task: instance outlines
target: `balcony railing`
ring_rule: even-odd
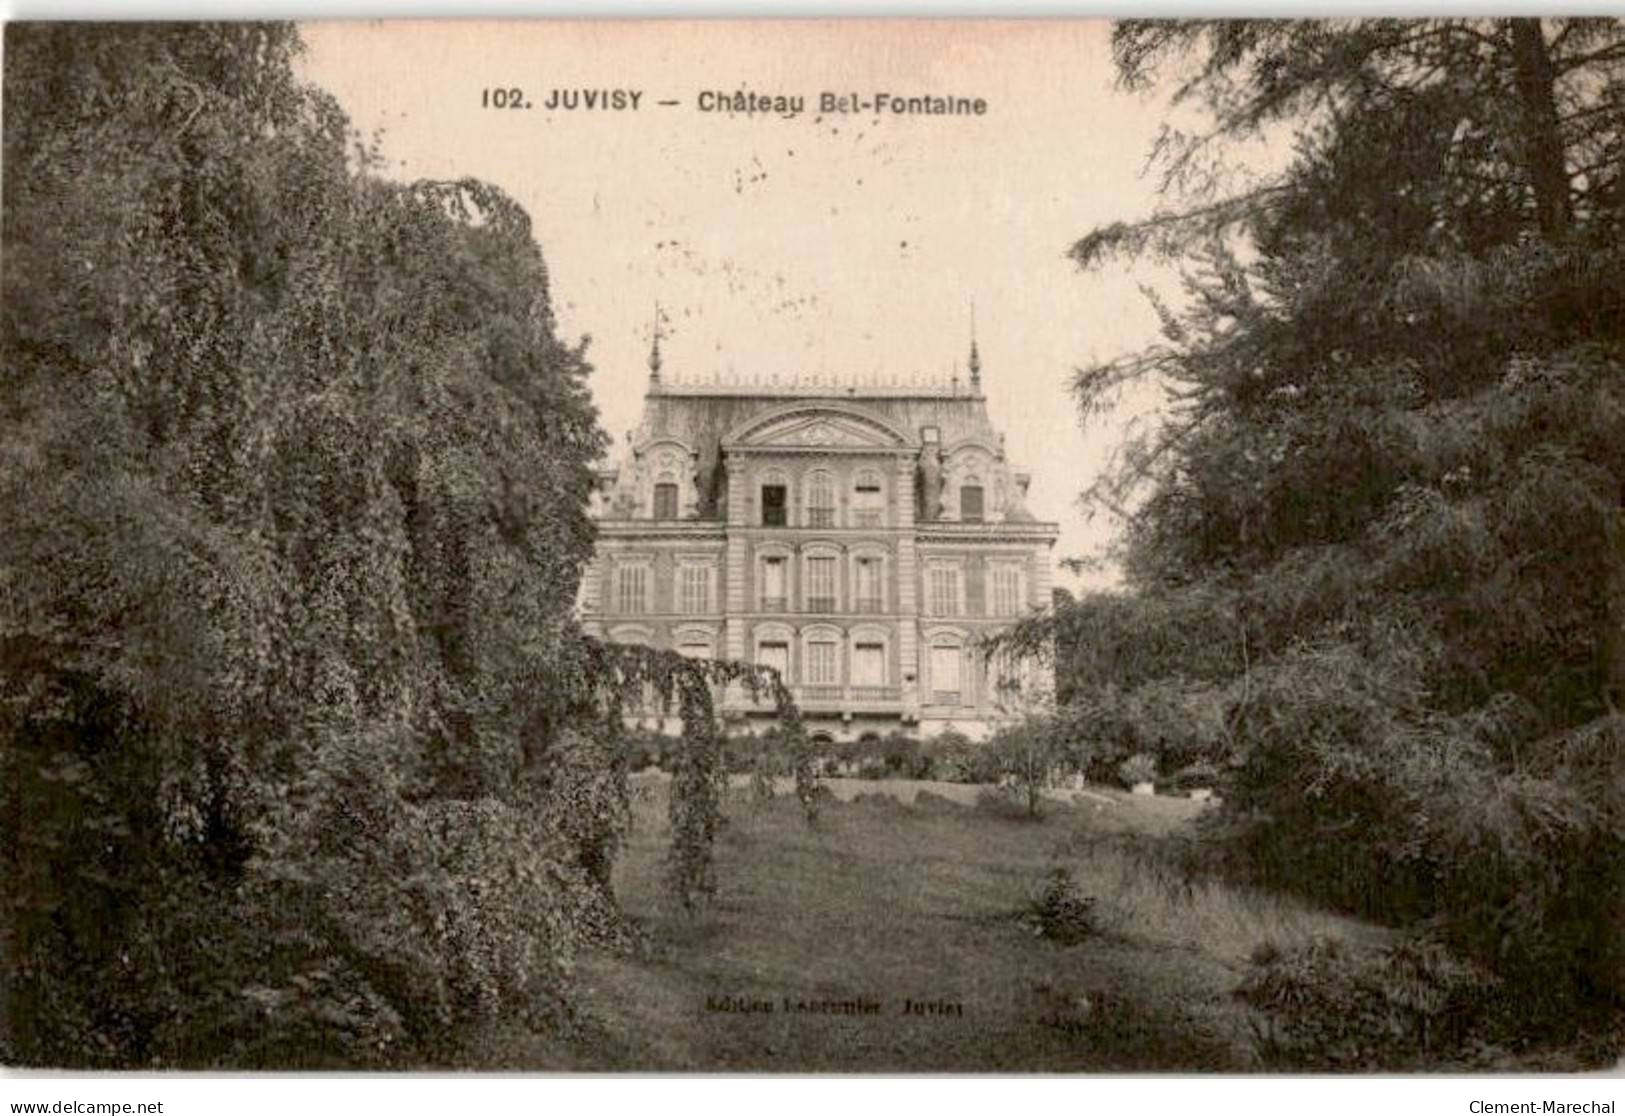
[[[961,695],[959,691],[949,691],[933,690],[931,693],[932,703],[936,705],[945,705],[956,706],[960,704]]]
[[[787,611],[788,604],[786,596],[764,596],[761,601],[762,612],[782,612]]]
[[[856,509],[853,513],[853,522],[855,526],[862,528],[875,528],[883,525],[883,512],[875,509]]]
[[[815,683],[805,683],[792,686],[792,693],[798,703],[818,706],[896,703],[901,702],[901,687],[896,685],[852,685]],[[747,693],[741,693],[739,699],[758,708],[772,708],[773,698],[765,691],[752,702]]]
[[[809,596],[806,600],[807,611],[821,613],[830,613],[836,611],[836,598],[832,596]]]
[[[835,512],[833,508],[826,508],[813,507],[808,509],[808,526],[822,528],[833,527],[835,522]]]
[[[854,611],[861,614],[879,614],[885,612],[884,601],[881,597],[860,597],[856,599]]]

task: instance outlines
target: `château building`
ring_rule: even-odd
[[[1024,507],[1029,476],[1013,470],[987,412],[977,348],[972,341],[968,382],[931,386],[664,382],[658,337],[651,352],[643,416],[617,463],[601,471],[593,503],[599,541],[582,585],[581,614],[586,631],[608,639],[773,666],[790,683],[813,738],[848,740],[895,730],[928,737],[950,727],[980,739],[999,721],[1007,696],[978,647],[979,638],[1049,602],[1056,524],[1037,521]],[[770,723],[772,705],[732,691],[722,696],[722,714],[736,731]]]

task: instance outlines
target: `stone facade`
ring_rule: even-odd
[[[788,384],[674,384],[661,381],[658,347],[653,354],[643,418],[616,467],[603,470],[593,506],[599,529],[597,551],[583,581],[580,610],[587,631],[610,639],[777,666],[792,686],[811,734],[841,741],[898,729],[928,737],[951,726],[979,739],[1006,713],[993,668],[975,649],[979,638],[1049,602],[1056,524],[1036,522],[1023,506],[1028,477],[1011,470],[988,416],[973,345],[970,383],[937,387]],[[737,730],[771,723],[771,707],[732,691],[723,697],[723,715]]]

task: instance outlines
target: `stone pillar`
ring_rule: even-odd
[[[741,535],[741,528],[748,521],[749,509],[748,484],[744,483],[745,472],[742,462],[728,462],[730,481],[727,487],[726,506],[720,510],[726,520],[723,580],[723,653],[725,657],[740,660],[746,658],[744,623],[740,615],[747,609],[746,584],[750,556],[746,539]]]
[[[919,706],[920,676],[915,508],[916,498],[914,490],[915,468],[913,460],[907,457],[898,457],[893,468],[893,482],[897,497],[894,510],[895,561],[891,564],[894,581],[892,591],[899,617],[896,634],[899,652],[900,675],[897,680],[904,709],[917,714]]]
[[[1032,556],[1032,576],[1029,580],[1031,587],[1028,596],[1028,605],[1047,609],[1052,604],[1053,580],[1054,573],[1051,553],[1053,542],[1048,545],[1042,543],[1034,545]]]
[[[596,617],[602,613],[602,583],[605,563],[596,551],[584,568],[578,591],[578,614],[584,617]]]
[[[746,590],[747,566],[751,560],[747,540],[730,531],[727,539],[724,560],[725,593],[724,598],[725,656],[736,660],[745,658],[743,613],[747,611]]]

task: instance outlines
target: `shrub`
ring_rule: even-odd
[[[861,779],[868,780],[882,780],[892,774],[892,770],[888,768],[882,758],[875,756],[865,756],[859,760],[856,776]]]
[[[1039,815],[1029,809],[1023,796],[1014,787],[1000,786],[988,786],[978,790],[974,806],[978,812],[1006,820],[1025,822],[1039,821]]]
[[[1118,775],[1124,785],[1129,786],[1154,781],[1156,774],[1156,762],[1154,758],[1144,753],[1137,753],[1125,759],[1118,767]]]
[[[1299,1071],[1360,1071],[1393,1070],[1448,1060],[1471,1059],[1497,1027],[1491,1007],[1496,1003],[1497,984],[1482,971],[1459,960],[1437,944],[1414,939],[1380,950],[1359,950],[1326,938],[1284,953],[1266,942],[1254,953],[1253,968],[1236,994],[1262,1014],[1262,1020],[1254,1025],[1255,1051],[1266,1068]]]
[[[1437,938],[1459,955],[1493,971],[1524,1004],[1529,1032],[1556,1036],[1586,1025],[1586,1012],[1618,1012],[1625,1000],[1625,949],[1617,930],[1625,889],[1618,866],[1625,857],[1625,717],[1604,718],[1530,748],[1518,768],[1505,771],[1494,759],[1492,742],[1503,719],[1490,710],[1452,718],[1423,713],[1418,689],[1396,677],[1394,666],[1333,646],[1302,649],[1255,677],[1256,694],[1245,723],[1246,761],[1231,773],[1226,810],[1213,831],[1232,851],[1231,864],[1261,886],[1291,891],[1386,922],[1431,926]]]
[[[1159,789],[1164,788],[1171,793],[1182,794],[1193,790],[1218,788],[1224,775],[1216,765],[1206,762],[1199,762],[1180,769],[1159,783]]]
[[[995,783],[999,776],[999,764],[990,751],[956,730],[949,729],[924,742],[921,747],[921,753],[934,778],[957,783]]]
[[[880,740],[878,746],[879,756],[887,772],[896,777],[913,779],[922,777],[930,766],[929,758],[923,755],[919,741],[906,733],[894,730]]]
[[[673,742],[670,738],[660,733],[640,728],[627,729],[623,737],[628,771],[640,772],[652,767],[664,769],[669,762],[667,753]]]
[[[1074,945],[1098,933],[1095,917],[1095,898],[1080,894],[1069,870],[1063,866],[1052,869],[1039,893],[1028,901],[1019,918],[1034,934],[1063,945]]]

